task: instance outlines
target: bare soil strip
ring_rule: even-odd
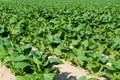
[[[81,76],[85,76],[88,78],[86,79],[91,78],[98,78],[100,80],[107,80],[105,78],[101,77],[96,77],[95,75],[89,74],[90,73],[86,70],[81,68],[75,67],[74,64],[73,66],[71,62],[61,60],[65,63],[64,64],[56,65],[55,64],[54,68],[58,68],[60,70],[60,74],[56,75],[55,80],[72,80],[74,79],[70,79],[73,78],[75,79],[73,80],[78,80]]]
[[[9,69],[1,64],[1,61],[0,64],[0,80],[16,80],[16,78],[14,74],[12,73],[11,73],[10,69]]]

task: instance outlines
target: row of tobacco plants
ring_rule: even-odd
[[[50,68],[54,65],[63,63],[55,58],[48,58],[54,55],[58,57],[66,60],[70,60],[72,62],[77,66],[83,67],[83,68],[88,70],[90,73],[105,77],[105,78],[113,80],[119,80],[120,78],[120,22],[120,9],[119,2],[112,2],[97,4],[90,4],[89,1],[85,5],[79,4],[68,6],[53,5],[45,6],[39,5],[38,3],[26,2],[26,3],[15,0],[17,2],[5,0],[6,1],[0,1],[0,59],[4,65],[11,69],[11,71],[15,73],[17,80],[52,80],[55,74],[59,73],[59,70],[50,71]],[[84,79],[80,78],[81,80],[85,80],[83,76]]]

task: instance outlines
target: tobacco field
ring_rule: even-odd
[[[0,0],[0,58],[1,62],[13,71],[18,80],[53,80],[54,76],[59,73],[59,70],[50,71],[50,69],[53,65],[62,64],[62,61],[55,58],[48,58],[51,56],[55,56],[61,59],[68,60],[72,62],[75,66],[83,68],[87,70],[92,74],[96,74],[95,75],[104,77],[108,80],[120,80],[120,23],[120,0],[62,0],[6,0]],[[85,77],[82,77],[78,80],[87,80]],[[88,80],[97,80],[98,79],[92,78]]]

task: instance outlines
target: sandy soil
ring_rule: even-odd
[[[10,72],[10,69],[7,68],[1,64],[1,61],[0,63],[0,80],[16,80],[16,78],[13,73]]]
[[[94,77],[99,79],[100,80],[105,80],[105,79],[101,77],[102,78],[95,77],[95,76],[90,74],[85,70],[81,68],[78,68],[72,65],[71,62],[66,61],[62,60],[64,64],[56,65],[52,67],[54,68],[58,68],[60,70],[60,74],[56,75],[54,79],[55,80],[76,80],[81,76],[86,76],[88,78]],[[10,72],[10,69],[6,68],[6,67],[1,65],[1,62],[0,65],[0,80],[16,80],[16,79],[13,73]]]
[[[86,76],[88,80],[88,78],[98,78],[100,80],[107,80],[105,78],[101,77],[97,77],[88,73],[89,72],[84,69],[75,67],[76,66],[72,65],[72,63],[67,61],[63,61],[64,63],[65,64],[55,65],[54,68],[58,68],[59,69],[61,73],[55,76],[55,80],[77,80],[82,76]]]

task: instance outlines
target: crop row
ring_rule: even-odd
[[[19,3],[18,2],[16,7],[15,4],[17,3],[10,3],[10,2],[2,4],[4,2],[1,2],[0,9],[0,58],[3,63],[4,64],[9,67],[10,67],[13,72],[16,73],[18,80],[28,80],[32,79],[37,80],[47,80],[48,77],[52,80],[53,76],[53,72],[51,73],[50,74],[49,69],[55,64],[57,64],[62,63],[58,60],[53,58],[49,59],[48,60],[48,56],[55,55],[61,58],[69,60],[75,64],[76,65],[82,67],[86,69],[91,73],[95,73],[99,76],[103,76],[109,79],[116,80],[116,79],[120,79],[120,43],[120,13],[119,4],[116,4],[118,3],[112,5],[112,3],[105,6],[101,5],[103,6],[93,4],[91,8],[90,4],[89,6],[81,6],[77,5],[72,8],[68,7],[52,6],[47,7],[38,5],[39,4],[25,4],[23,5]],[[55,74],[59,71],[57,70],[58,71],[54,72]],[[34,48],[38,49],[36,50],[32,49]],[[30,72],[27,71],[29,70]],[[42,77],[37,77],[40,76]]]

